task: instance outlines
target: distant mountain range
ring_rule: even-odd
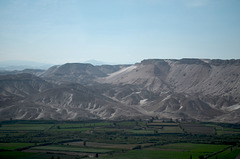
[[[53,65],[49,64],[43,63],[28,61],[4,61],[0,62],[0,71],[13,71],[18,70],[16,71],[27,69],[47,69]]]
[[[107,65],[114,65],[114,63],[105,62],[96,60],[88,60],[83,63],[88,63],[94,65],[94,66]]]
[[[219,122],[240,123],[240,60],[230,60],[186,59],[177,60],[165,59],[148,59],[132,65],[97,65],[78,63],[68,63],[61,65],[53,66],[46,70],[41,70],[29,69],[21,71],[1,72],[0,79],[0,120],[17,119],[36,119],[73,120],[96,119],[109,119],[113,120],[132,119],[146,119],[155,118],[162,119],[193,120]]]

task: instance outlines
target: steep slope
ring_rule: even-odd
[[[9,95],[14,95],[22,97],[24,97],[43,91],[52,87],[53,87],[53,85],[45,81],[40,78],[33,75],[31,74],[23,73],[21,74],[0,76],[0,91],[1,97]]]
[[[72,84],[70,85],[65,85],[54,89],[48,90],[37,95],[33,99],[35,103],[43,105],[48,106],[56,110],[56,112],[60,113],[62,119],[72,119],[89,118],[111,119],[115,118],[116,111],[118,115],[130,109],[130,108],[125,107],[119,103],[118,103],[87,88],[77,84]],[[132,115],[134,116],[138,112],[129,111],[133,114],[124,114],[125,117]],[[44,115],[39,114],[43,117]]]
[[[166,92],[189,93],[200,93],[206,95],[225,96],[223,97],[231,96],[235,101],[240,101],[240,77],[240,67],[239,60],[220,61],[216,66],[214,60],[186,59],[180,60],[143,60],[140,64],[136,64],[120,70],[111,74],[110,75],[99,80],[99,82],[112,84],[117,85],[124,85],[129,84],[142,87],[153,92]]]
[[[43,119],[66,120],[100,119],[112,119],[121,117],[128,118],[142,116],[142,114],[135,110],[122,104],[112,100],[110,98],[103,96],[99,93],[90,89],[79,84],[57,85],[52,85],[37,77],[29,74],[21,74],[17,75],[10,75],[1,77],[0,85],[1,90],[0,109],[0,120],[13,119]]]
[[[240,123],[240,119],[237,120],[237,113],[233,113],[228,109],[235,105],[240,105],[240,77],[240,67],[239,60],[208,60],[192,59],[170,60],[161,60],[156,59],[152,60],[145,60],[140,63],[124,68],[105,77],[98,81],[115,85],[112,97],[123,103],[130,105],[138,105],[137,109],[143,113],[152,116],[175,118],[182,118],[201,120],[207,121],[212,120],[217,121],[219,115],[223,118],[221,121],[229,121],[233,118]],[[229,116],[230,112],[233,116]]]
[[[226,62],[227,60],[220,63],[218,65],[214,64],[214,61],[208,60],[203,61],[196,59],[185,59],[174,62],[170,61],[171,68],[169,73],[166,79],[173,88],[174,86],[174,91],[178,92],[193,93],[202,93],[206,95],[227,96],[232,96],[235,100],[240,101],[240,91],[239,93],[240,85],[240,67],[239,60],[233,60],[233,64]]]
[[[53,88],[53,84],[51,84],[43,80],[42,79],[30,74],[22,73],[24,74],[8,75],[0,76],[0,112],[1,120],[8,119],[19,116],[16,113],[14,116],[14,111],[15,111],[20,108],[17,106],[20,105],[20,107],[26,107],[25,103],[26,105],[25,99],[30,98],[33,94],[37,94],[48,89],[49,89]],[[30,110],[26,109],[25,112]],[[29,106],[35,106],[33,105],[29,104],[31,105]]]
[[[148,103],[143,106],[145,110],[154,112],[154,115],[160,118],[184,119],[192,119],[196,120],[207,121],[214,118],[224,114],[224,111],[220,109],[211,106],[209,103],[202,99],[202,97],[196,94],[191,94],[176,93],[172,94],[169,94],[161,96],[157,99],[155,99],[152,103]]]
[[[100,66],[96,66],[99,70],[106,74],[110,74],[114,72],[118,71],[123,68],[130,66],[132,65],[102,65]]]
[[[140,63],[141,64],[136,64],[122,69],[118,71],[111,74],[105,78],[100,79],[99,82],[115,84],[116,85],[123,84],[121,85],[130,84],[146,88],[151,91],[156,92],[165,90],[169,90],[168,85],[168,84],[164,82],[170,68],[168,64],[168,63],[163,60],[145,60]]]
[[[10,118],[17,119],[45,119],[68,120],[97,119],[134,119],[139,118],[143,119],[152,117],[165,118],[223,122],[240,122],[239,114],[240,110],[240,60],[213,60],[189,59],[173,60],[149,59],[133,65],[111,65],[95,66],[88,64],[78,64],[80,63],[66,64],[52,67],[37,77],[30,74],[17,74],[0,76],[0,120],[5,120]],[[34,70],[29,72],[35,72]]]

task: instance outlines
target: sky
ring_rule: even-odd
[[[70,62],[83,62],[89,60],[95,60],[113,64],[127,64],[139,62],[144,59],[171,59],[192,58],[215,59],[240,59],[240,0],[0,0],[0,61],[18,60],[39,62],[53,64],[60,64]]]

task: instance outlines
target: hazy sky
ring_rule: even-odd
[[[240,59],[240,0],[0,0],[0,61],[13,60],[20,60],[41,62],[54,64],[58,64],[68,62],[81,62],[92,59],[113,63],[132,63],[139,62],[143,59],[152,58],[170,59],[189,58],[201,58]]]

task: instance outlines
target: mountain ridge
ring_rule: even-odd
[[[222,122],[239,123],[240,101],[240,64],[240,60],[196,59],[147,59],[132,65],[109,65],[93,66],[92,64],[72,63],[67,63],[62,65],[54,66],[41,73],[33,75],[26,75],[30,81],[35,81],[35,85],[22,82],[19,78],[25,74],[0,75],[1,101],[0,114],[4,114],[0,120],[5,120],[10,118],[23,119],[45,119],[68,120],[99,119],[121,120],[122,119],[148,119],[153,117],[162,118],[168,118],[182,120],[192,120]],[[31,91],[36,85],[36,79],[39,79],[42,90]],[[19,96],[19,91],[23,88],[27,88],[24,96]],[[11,114],[12,108],[15,108],[13,115],[6,116],[6,114]],[[11,84],[11,79],[16,79]],[[6,79],[4,83],[1,79]],[[30,73],[35,71],[29,71]]]

